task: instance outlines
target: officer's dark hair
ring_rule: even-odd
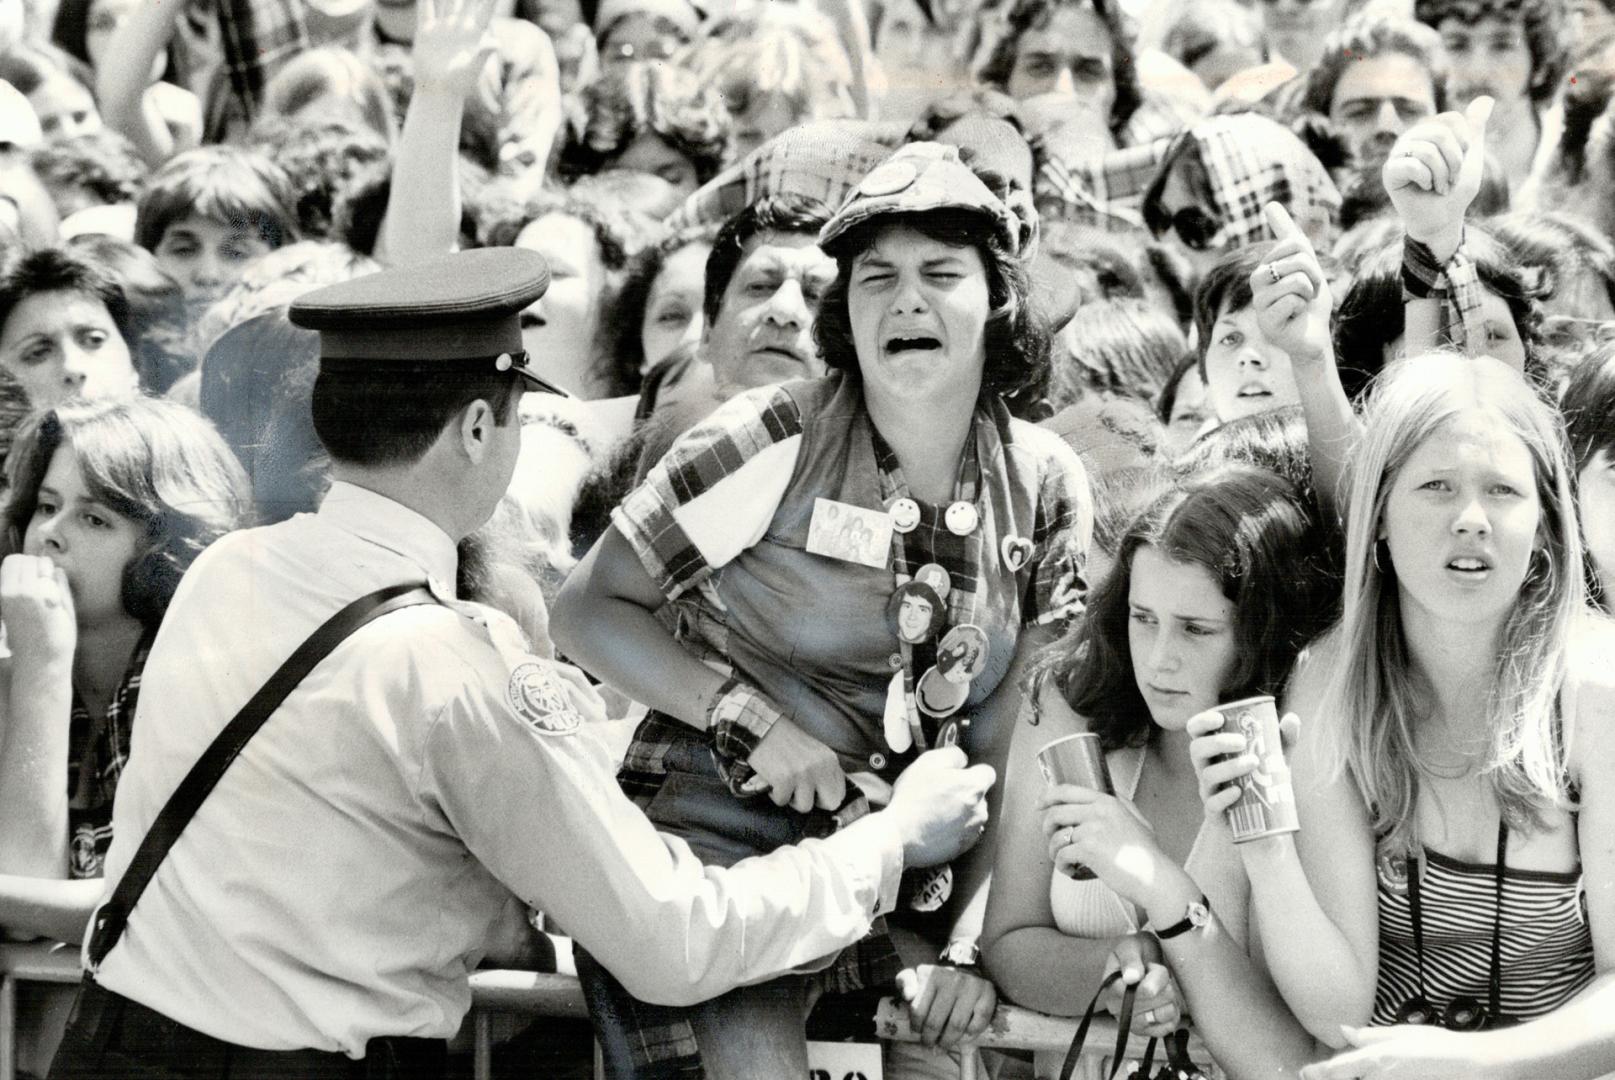
[[[816,235],[833,213],[831,209],[820,201],[804,195],[782,193],[761,198],[726,221],[718,233],[706,263],[703,308],[706,326],[711,327],[718,319],[726,290],[743,259],[746,246],[754,237],[771,233]]]
[[[131,313],[126,294],[114,276],[97,263],[77,252],[64,247],[48,247],[23,251],[0,268],[0,333],[18,305],[34,295],[56,292],[71,292],[99,302],[104,306],[116,329],[127,344],[132,344]]]
[[[351,371],[322,369],[314,383],[311,405],[315,433],[334,462],[371,467],[400,466],[416,463],[424,456],[450,422],[475,401],[486,401],[493,410],[497,427],[516,421],[520,376],[512,372],[495,372],[489,357],[487,374],[468,374],[465,367],[440,362],[420,365],[393,363]]]
[[[19,431],[6,464],[9,491],[1,514],[3,555],[22,551],[26,531],[37,510],[39,490],[57,450],[71,444],[88,493],[105,508],[142,528],[143,542],[123,570],[121,596],[127,614],[154,629],[162,619],[184,572],[205,548],[222,535],[249,522],[250,492],[245,474],[214,428],[193,410],[165,399],[139,397],[123,399],[76,400],[32,416]]]
[[[1007,396],[1044,378],[1050,365],[1051,337],[1047,323],[1031,302],[1031,284],[1023,263],[1007,249],[986,215],[950,207],[920,212],[879,215],[852,227],[832,244],[839,272],[821,299],[813,331],[818,350],[828,366],[858,379],[860,372],[848,306],[849,285],[855,259],[873,245],[882,229],[899,226],[912,228],[928,238],[950,246],[975,248],[983,261],[988,287],[988,310],[984,338],[986,357],[982,393]]]

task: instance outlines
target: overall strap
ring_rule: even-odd
[[[311,670],[344,640],[372,620],[401,608],[438,602],[424,586],[412,583],[389,586],[357,599],[331,617],[303,642],[222,730],[176,788],[148,831],[110,899],[95,914],[88,951],[88,965],[92,975],[123,934],[130,913],[170,850],[215,785],[256,732]]]

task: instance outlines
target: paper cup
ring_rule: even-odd
[[[1098,736],[1090,733],[1080,733],[1051,741],[1038,751],[1037,761],[1048,785],[1072,784],[1112,794],[1114,790]],[[1085,866],[1076,865],[1069,874],[1076,880],[1093,879],[1096,875]]]
[[[1217,706],[1224,719],[1222,731],[1242,734],[1247,742],[1243,753],[1256,755],[1258,762],[1256,769],[1239,780],[1241,798],[1227,812],[1234,843],[1244,843],[1265,837],[1299,831],[1299,824],[1290,773],[1284,757],[1275,701],[1271,696],[1262,695]]]

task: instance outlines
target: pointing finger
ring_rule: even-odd
[[[1268,202],[1264,208],[1264,215],[1267,223],[1275,238],[1281,241],[1288,239],[1297,238],[1307,242],[1308,250],[1311,246],[1304,233],[1289,214],[1286,208],[1278,202]]]

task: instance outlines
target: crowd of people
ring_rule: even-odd
[[[903,1002],[918,1038],[881,1044],[885,1077],[1034,1076],[1030,1055],[975,1047],[1002,1004],[1067,1018],[1098,1011],[1171,1050],[1167,1077],[1603,1077],[1615,1067],[1615,2],[1549,0],[0,0],[0,931],[84,948],[84,986],[25,998],[20,1060],[35,1076],[441,1076],[479,965],[575,969],[608,1077],[740,1080],[808,1076],[808,1038],[861,1037],[882,996]],[[1299,829],[1237,835],[1228,812],[1281,757]],[[588,1071],[590,1038],[540,1023],[503,1058],[528,1075]],[[1063,737],[1094,736],[1107,782],[1057,783],[1041,755]],[[1283,748],[1258,754],[1217,706],[1275,697]]]

